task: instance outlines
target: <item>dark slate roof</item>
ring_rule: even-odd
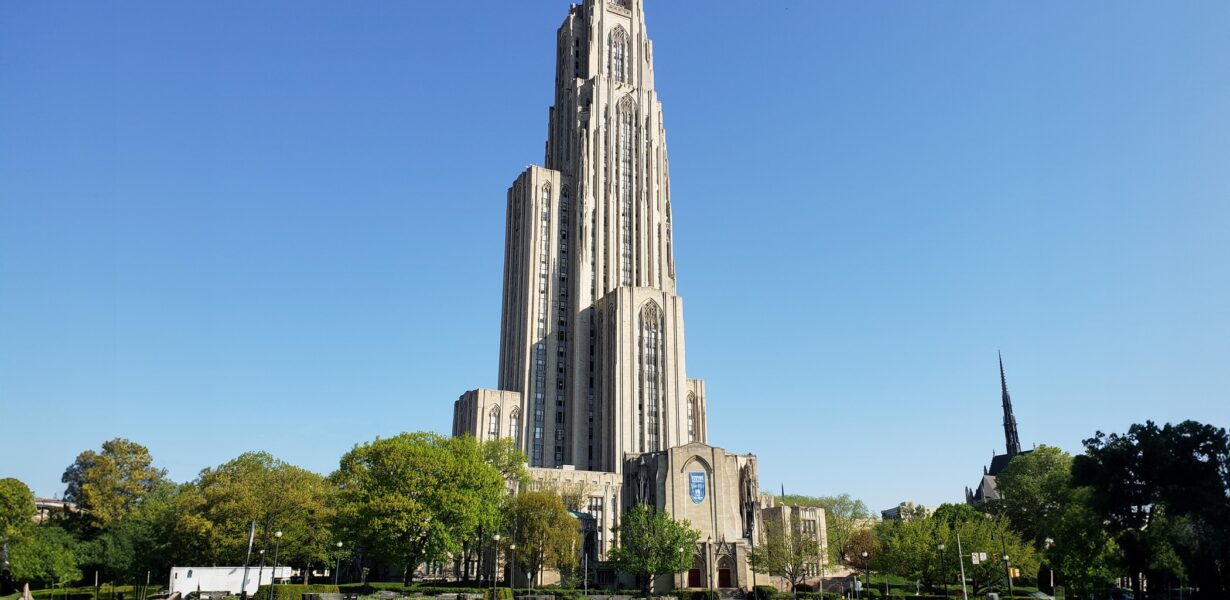
[[[988,466],[987,475],[996,476],[1006,468],[1013,456],[1006,454],[1001,454],[997,455],[994,455],[989,467]],[[1033,450],[1026,450],[1017,455],[1017,456],[1027,454]]]

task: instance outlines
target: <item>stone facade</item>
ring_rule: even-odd
[[[787,506],[787,505],[776,506],[769,502],[760,512],[763,523],[773,522],[790,524],[783,529],[790,535],[799,535],[811,537],[819,546],[821,559],[807,567],[807,574],[802,583],[819,586],[824,575],[827,561],[827,536],[826,515],[824,509],[816,507]],[[766,577],[764,581],[759,582],[787,590],[790,588],[775,578]],[[757,542],[763,544],[763,535]]]

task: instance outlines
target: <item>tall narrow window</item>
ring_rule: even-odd
[[[499,438],[500,424],[500,412],[498,407],[493,407],[489,414],[488,433],[488,438],[491,440],[495,440]]]
[[[619,104],[618,118],[619,126],[619,166],[620,202],[621,276],[621,286],[633,286],[633,233],[634,187],[633,182],[634,156],[633,158],[635,105],[628,97]]]
[[[642,308],[639,321],[640,335],[640,396],[639,401],[641,416],[639,420],[641,432],[640,439],[643,451],[654,452],[660,450],[660,428],[659,409],[661,385],[660,376],[660,352],[661,316],[657,305],[650,301]]]
[[[531,466],[543,466],[543,448],[546,384],[546,348],[548,301],[547,295],[548,281],[550,226],[551,215],[550,211],[551,185],[547,183],[541,187],[539,234],[537,240],[539,264],[538,269],[538,296],[535,351],[535,363],[533,417],[533,441],[531,445]]]
[[[520,431],[520,413],[519,409],[513,409],[509,417],[509,434],[515,444],[520,448],[520,443],[519,439]]]
[[[570,191],[562,187],[559,200],[558,237],[557,278],[558,282],[557,297],[557,370],[555,430],[554,451],[555,465],[561,465],[564,461],[565,434],[567,429],[564,424],[568,397],[566,373],[569,325],[571,318],[568,278],[570,259],[569,253],[570,249],[569,232],[570,222]]]
[[[626,31],[621,27],[616,27],[611,33],[609,37],[610,72],[615,81],[622,83],[630,82],[629,71],[629,46]]]
[[[687,406],[687,425],[688,441],[691,442],[696,441],[695,431],[696,405],[696,395],[689,392]]]

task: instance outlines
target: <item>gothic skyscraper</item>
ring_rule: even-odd
[[[686,377],[682,300],[676,294],[669,173],[661,104],[654,87],[653,46],[646,33],[642,0],[606,0],[573,5],[557,34],[554,105],[550,108],[544,166],[527,167],[508,190],[504,276],[498,389],[519,394],[517,401],[485,402],[482,416],[459,400],[460,420],[484,420],[477,430],[488,437],[512,435],[534,468],[572,466],[591,471],[621,472],[624,453],[654,452],[706,438],[704,385]]]
[[[544,166],[530,166],[516,178],[507,193],[498,389],[467,390],[454,404],[453,434],[488,440],[510,437],[528,458],[533,485],[582,490],[592,526],[585,535],[584,552],[598,562],[605,558],[624,509],[647,503],[699,528],[705,541],[693,548],[694,566],[675,586],[749,588],[753,580],[748,560],[766,501],[759,493],[756,458],[708,446],[705,383],[686,377],[683,301],[676,293],[672,200],[661,103],[654,88],[653,45],[646,33],[643,0],[589,0],[571,7],[556,35],[554,103],[549,111]],[[823,544],[823,512],[811,512],[809,532]]]

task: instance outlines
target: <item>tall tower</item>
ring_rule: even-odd
[[[706,438],[704,382],[686,378],[682,298],[676,295],[669,175],[661,104],[654,89],[652,42],[647,38],[642,0],[588,0],[572,7],[557,33],[554,106],[550,107],[544,165],[526,168],[508,190],[498,390],[477,390],[457,401],[453,433],[475,432],[481,437],[513,436],[533,467],[571,467],[592,471],[621,472],[625,453],[655,452]]]
[[[1006,443],[1006,455],[1009,457],[1015,456],[1021,453],[1020,445],[1016,422],[1012,408],[1011,399],[1006,384],[1006,378],[1002,361],[1002,353],[999,353],[999,363],[1001,378],[1002,404],[1004,415],[1004,419],[1003,423]]]

